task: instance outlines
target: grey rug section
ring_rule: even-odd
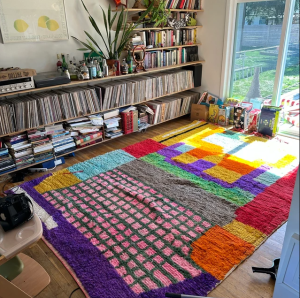
[[[178,177],[141,160],[135,160],[117,168],[142,182],[151,186],[162,193],[203,216],[213,224],[223,226],[231,222],[235,217],[235,211],[239,207],[213,194],[211,194],[187,180]]]

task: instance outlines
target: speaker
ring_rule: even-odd
[[[199,87],[201,86],[202,78],[202,64],[195,64],[197,65],[192,65],[184,67],[184,69],[191,70],[193,71],[194,81],[194,85],[195,87]]]

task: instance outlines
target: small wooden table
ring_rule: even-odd
[[[34,244],[42,237],[43,230],[42,223],[36,214],[30,221],[8,232],[4,232],[0,225],[0,266],[17,255],[18,255],[24,264],[24,269],[20,275],[13,279],[11,283],[16,286],[31,297],[38,295],[50,282],[50,278],[48,274],[41,265],[31,258],[20,252]]]

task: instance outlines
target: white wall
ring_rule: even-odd
[[[80,0],[65,0],[68,27],[70,38],[68,41],[51,42],[43,42],[4,44],[0,44],[0,67],[8,67],[35,68],[38,72],[47,71],[51,71],[56,69],[56,54],[61,53],[70,54],[70,57],[76,56],[77,60],[82,59],[82,53],[75,49],[82,47],[70,37],[73,35],[82,40],[85,40],[84,29],[88,32],[102,45],[101,40],[90,24],[85,11]],[[203,25],[203,28],[198,29],[198,39],[203,44],[199,48],[199,56],[206,61],[203,66],[203,77],[202,86],[199,90],[203,92],[207,90],[214,94],[219,96],[221,77],[225,25],[226,5],[228,0],[204,0],[203,3],[204,12],[198,13],[198,23]],[[113,0],[83,0],[95,19],[104,30],[100,5],[106,10],[109,3],[114,7],[115,5]],[[134,0],[129,0],[129,7],[132,7]]]
[[[208,91],[215,95],[220,96],[221,75],[222,67],[223,53],[225,29],[225,23],[227,0],[204,0],[203,3],[204,12],[199,14],[198,19],[203,26],[199,31],[200,42],[203,44],[199,48],[200,57],[206,61],[203,65],[203,78],[201,91]]]
[[[61,53],[70,54],[70,57],[76,56],[77,60],[82,60],[83,56],[82,52],[76,50],[81,47],[71,36],[75,36],[81,40],[85,41],[86,37],[84,31],[85,30],[88,32],[102,45],[100,38],[94,30],[88,19],[88,16],[82,5],[80,0],[65,0],[66,15],[70,39],[67,41],[45,42],[36,42],[16,43],[4,44],[0,43],[0,67],[11,67],[32,68],[38,70],[36,72],[51,71],[56,69],[56,55]],[[92,15],[102,28],[104,28],[102,20],[102,12],[99,6],[100,4],[106,11],[110,2],[113,8],[115,5],[113,0],[83,0]]]

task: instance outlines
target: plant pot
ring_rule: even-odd
[[[114,59],[108,59],[106,60],[108,67],[109,68],[111,69],[115,63],[116,60]]]

